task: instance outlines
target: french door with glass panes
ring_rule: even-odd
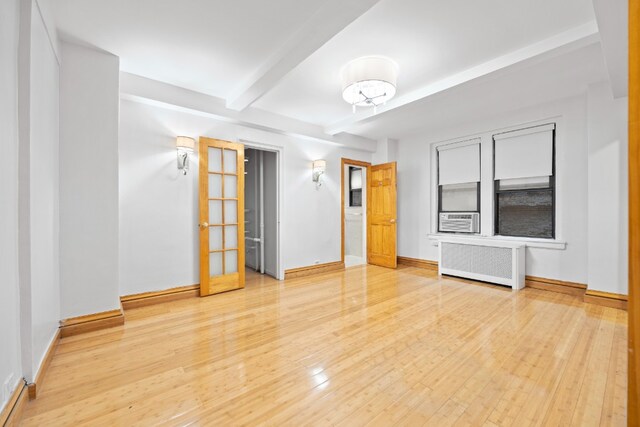
[[[199,143],[199,160],[200,166],[199,181],[200,223],[200,295],[204,296],[237,289],[243,288],[245,283],[244,260],[245,254],[244,241],[244,146],[241,144],[201,137]]]

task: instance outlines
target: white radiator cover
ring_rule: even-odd
[[[441,238],[439,242],[439,273],[509,286],[516,290],[523,289],[525,282],[525,244],[484,239],[450,238]]]

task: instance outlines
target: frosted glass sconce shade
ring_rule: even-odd
[[[313,175],[313,180],[318,188],[322,185],[322,181],[321,176],[325,173],[326,169],[326,161],[324,160],[315,160],[312,165]]]
[[[183,175],[186,175],[189,169],[189,153],[193,153],[195,146],[195,140],[192,138],[184,136],[179,136],[176,138],[177,158],[177,162],[178,170],[182,171]]]

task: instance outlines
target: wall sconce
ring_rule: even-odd
[[[177,156],[177,162],[178,170],[182,171],[183,175],[186,175],[189,169],[189,154],[192,153],[195,147],[195,140],[192,138],[184,136],[179,136],[176,138]]]
[[[325,173],[326,169],[326,161],[324,160],[314,160],[312,166],[313,173],[312,178],[315,183],[316,183],[316,187],[319,188],[322,184],[322,175]]]

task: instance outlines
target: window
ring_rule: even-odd
[[[349,166],[349,207],[362,207],[362,169],[360,168]]]
[[[439,212],[479,212],[479,182],[474,183],[452,184],[439,186],[440,196],[439,194],[440,206]]]
[[[494,151],[495,223],[495,235],[551,239],[555,237],[555,190],[554,149],[555,125],[546,125],[517,131],[494,135]]]
[[[480,207],[480,142],[477,138],[473,140],[442,146],[437,148],[438,170],[438,218],[442,218],[441,213],[466,212],[479,213]],[[442,227],[439,220],[438,231],[447,232],[446,228]]]

